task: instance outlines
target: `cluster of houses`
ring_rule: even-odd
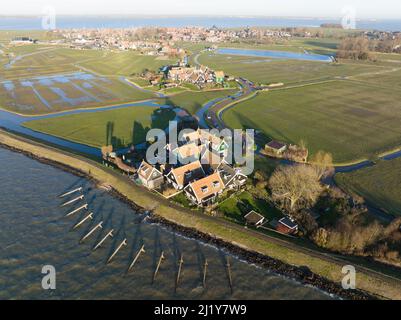
[[[204,66],[198,67],[184,67],[178,66],[180,67],[173,67],[168,70],[167,77],[171,81],[179,83],[191,83],[197,85],[201,85],[211,83],[223,84],[225,80],[225,73],[222,71],[214,71]]]
[[[177,57],[181,56],[185,54],[185,50],[181,48],[176,47],[172,41],[160,39],[158,40],[140,39],[142,38],[138,33],[137,35],[138,29],[106,29],[79,29],[57,30],[53,31],[61,38],[62,42],[61,43],[59,38],[56,43],[68,45],[72,48],[79,49],[95,49],[122,50],[120,51],[131,50],[141,51],[143,54],[150,55]]]
[[[103,158],[106,164],[112,164],[127,174],[138,183],[150,190],[154,190],[169,198],[180,193],[184,194],[191,204],[200,207],[213,207],[220,195],[227,191],[241,191],[247,182],[247,176],[227,162],[228,142],[224,139],[212,134],[208,130],[198,129],[183,135],[183,142],[165,145],[166,151],[176,160],[174,165],[164,164],[152,165],[143,159],[137,170],[131,165],[125,163],[125,156],[120,157],[114,152],[112,146],[102,147]],[[272,226],[278,233],[293,235],[298,232],[298,224],[290,217],[282,217],[276,220],[269,221],[262,215],[255,211],[251,211],[244,216],[247,226],[271,229]],[[284,146],[271,145],[281,152],[285,150]],[[271,227],[266,227],[267,223]]]
[[[167,65],[160,68],[158,72],[147,70],[140,74],[141,78],[148,81],[152,85],[158,85],[163,84],[166,88],[177,87],[185,83],[192,84],[202,88],[202,87],[219,85],[223,86],[226,84],[226,80],[231,80],[234,78],[227,77],[223,71],[215,71],[203,66],[199,67],[189,67],[187,61],[187,57],[183,57],[185,58],[179,63],[175,65]]]
[[[199,129],[183,136],[185,142],[174,144],[169,144],[165,147],[177,161],[177,165],[165,165],[153,166],[143,160],[137,172],[138,178],[143,186],[151,190],[165,188],[172,188],[177,192],[183,192],[192,204],[202,207],[207,207],[214,204],[219,195],[228,190],[238,190],[246,185],[247,176],[241,173],[241,170],[235,168],[229,164],[225,160],[228,150],[228,145],[225,140],[210,133],[206,130]]]
[[[90,49],[145,50],[148,54],[155,55],[174,55],[181,54],[180,50],[168,45],[177,42],[205,42],[212,43],[231,42],[248,39],[255,39],[259,40],[267,38],[286,39],[291,37],[291,33],[285,30],[256,28],[243,28],[233,29],[219,28],[214,26],[210,28],[198,27],[175,27],[160,28],[146,27],[115,29],[111,28],[91,29],[79,29],[53,30],[55,34],[61,36],[65,44],[68,44],[75,48]]]
[[[11,44],[18,45],[29,44],[33,44],[37,43],[37,40],[29,37],[21,36],[17,36],[19,37],[15,37],[11,40]]]
[[[276,38],[287,38],[291,37],[291,34],[283,30],[279,30],[256,28],[225,29],[214,26],[210,28],[198,27],[172,28],[166,28],[165,31],[169,38],[175,41],[202,42],[216,43],[237,41],[243,39],[259,39],[275,37]]]

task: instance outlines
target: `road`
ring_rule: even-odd
[[[221,130],[227,127],[221,117],[221,112],[229,107],[234,105],[240,102],[248,99],[254,96],[254,95],[257,90],[251,82],[245,79],[241,78],[236,80],[240,84],[241,89],[238,93],[218,102],[210,107],[204,114],[205,120],[211,127]]]

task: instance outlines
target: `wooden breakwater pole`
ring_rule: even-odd
[[[78,188],[77,188],[73,190],[67,192],[59,196],[61,198],[65,197],[71,194],[82,191],[83,189],[84,188],[80,187]]]
[[[165,260],[164,251],[162,251],[158,261],[158,263],[154,272],[153,279],[152,278],[152,283],[154,282],[158,273],[162,262]]]
[[[86,209],[88,209],[88,204],[86,204],[72,211],[65,216],[67,217],[72,216],[74,214],[84,209],[88,210]]]
[[[109,237],[113,237],[114,228],[113,230],[112,228],[112,230],[108,232],[105,236],[106,237],[103,237],[101,241],[97,244],[96,245],[93,249],[93,251],[97,250]]]
[[[74,225],[73,229],[77,229],[79,227],[88,220],[90,219],[93,220],[93,212],[90,213],[84,218],[79,222],[78,223]]]
[[[80,196],[75,198],[62,204],[61,207],[65,207],[66,206],[74,203],[80,200],[84,199],[84,195],[82,195]]]
[[[207,274],[208,262],[206,258],[205,261],[203,271],[203,287],[206,288],[206,280]]]
[[[128,269],[128,272],[134,267],[141,254],[147,252],[145,251],[145,247],[143,244],[141,248],[138,252]]]
[[[175,289],[179,288],[178,287],[181,275],[183,263],[184,263],[183,256],[183,255],[182,253],[179,261],[179,266],[176,279]]]
[[[231,292],[231,294],[233,293],[233,289],[232,278],[231,266],[230,261],[228,256],[226,259],[226,263],[227,273],[229,284]]]
[[[80,243],[84,242],[87,238],[93,234],[97,229],[102,228],[103,228],[102,225],[103,225],[103,221],[102,221],[99,223],[86,234],[80,241]]]
[[[107,264],[110,263],[115,256],[121,249],[123,246],[127,246],[127,239],[125,238],[119,245],[117,248],[112,254],[107,261]]]

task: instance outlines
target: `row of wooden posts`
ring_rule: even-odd
[[[175,284],[177,289],[179,284],[182,272],[184,261],[184,257],[182,253],[178,262],[178,269]],[[132,270],[142,254],[146,253],[144,244],[142,245],[128,268],[128,273]],[[121,249],[128,245],[126,237],[117,247],[107,260],[107,264],[109,264]],[[101,221],[86,234],[81,238],[80,243],[82,243],[99,229],[103,229],[103,221]],[[156,280],[157,275],[163,262],[166,258],[165,257],[164,251],[162,251],[158,260],[158,262],[153,275],[152,282]],[[233,287],[230,259],[227,256],[226,261],[226,265],[229,284],[231,292],[233,292]],[[94,251],[101,247],[107,239],[113,237],[114,229],[111,229],[93,248]],[[77,229],[87,221],[94,219],[93,212],[91,212],[80,221],[73,226],[73,229]],[[61,207],[66,207],[84,199],[85,198],[83,194],[62,204]],[[203,276],[202,281],[203,285],[206,289],[206,283],[208,267],[208,260],[205,259],[203,267]],[[83,210],[88,210],[88,204],[86,203],[65,215],[69,217]],[[80,187],[60,195],[60,198],[64,198],[84,190]]]

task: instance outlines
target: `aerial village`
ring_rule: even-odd
[[[117,167],[127,175],[132,182],[167,199],[172,199],[179,195],[184,196],[187,207],[207,213],[212,214],[221,201],[235,194],[240,193],[246,189],[249,179],[237,165],[232,165],[229,159],[229,151],[230,139],[220,137],[207,130],[199,128],[183,134],[181,143],[170,143],[164,146],[169,159],[174,157],[174,161],[167,161],[166,163],[153,165],[145,160],[146,148],[138,150],[133,148],[123,155],[118,155],[111,146],[102,148],[103,162],[106,166]],[[270,230],[272,229],[280,233],[288,235],[295,235],[298,230],[298,226],[290,216],[283,216],[277,221],[269,221],[258,212],[251,210],[243,217],[246,221],[246,227],[261,228]],[[284,151],[288,150],[286,146],[274,141],[270,145],[271,152],[276,152],[276,158],[282,157]],[[289,149],[296,146],[288,146]]]
[[[192,127],[197,130],[184,136],[185,141],[174,145],[168,144],[165,149],[177,158],[177,165],[152,165],[145,160],[146,149],[136,147],[123,154],[113,151],[113,146],[103,146],[102,151],[103,163],[107,166],[119,169],[137,184],[168,199],[183,194],[191,207],[200,208],[204,211],[212,212],[221,201],[231,194],[239,193],[245,189],[249,178],[226,159],[229,142],[200,128],[196,120],[183,109],[177,115],[182,128]],[[237,31],[197,28],[168,28],[164,31],[169,35],[154,41],[136,39],[127,31],[119,33],[113,32],[109,34],[107,29],[95,30],[63,31],[64,42],[71,48],[77,49],[140,50],[142,54],[163,56],[177,58],[177,63],[173,65],[165,65],[157,72],[146,70],[140,76],[154,86],[162,84],[166,88],[189,84],[202,88],[207,87],[225,87],[229,81],[236,80],[221,71],[215,71],[203,65],[190,66],[185,49],[175,47],[174,41],[199,41],[220,42],[226,39],[254,37],[262,30],[245,30]],[[300,163],[307,163],[308,149],[302,146],[290,145],[274,140],[266,144],[259,153],[268,157],[288,160]],[[258,212],[252,210],[244,216],[247,226],[259,228],[273,229],[281,233],[293,235],[297,233],[299,227],[291,217],[285,215],[278,221],[269,221]],[[284,37],[292,37],[288,32],[263,30],[263,35],[268,32],[269,36]],[[17,44],[32,43],[37,41],[30,38],[16,38],[12,40]],[[213,50],[212,46],[207,50]]]

